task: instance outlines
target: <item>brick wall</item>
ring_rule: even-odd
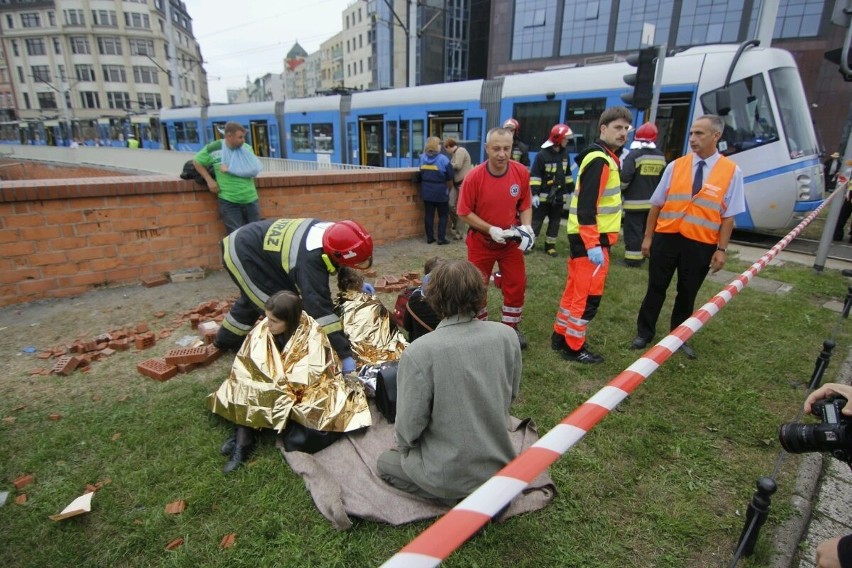
[[[53,164],[28,160],[21,160],[5,159],[0,161],[0,180],[4,180],[61,179],[87,177],[106,177],[120,175],[117,171],[104,168],[91,167],[75,165]]]
[[[137,282],[144,277],[197,266],[209,269],[221,269],[219,243],[225,232],[218,215],[216,200],[205,188],[173,176],[128,176],[72,179],[50,179],[0,183],[0,302],[0,306],[48,298],[74,296],[96,287]],[[262,174],[257,180],[261,212],[264,217],[300,218],[311,217],[327,220],[354,219],[366,227],[378,245],[421,235],[423,208],[416,185],[410,181],[414,170],[392,170],[384,171],[348,171],[332,173]]]

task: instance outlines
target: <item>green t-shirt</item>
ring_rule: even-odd
[[[222,158],[222,147],[225,140],[217,140],[205,146],[195,155],[194,160],[205,167],[212,165],[215,173],[215,179],[219,187],[219,198],[234,203],[242,204],[255,202],[258,196],[253,178],[244,178],[220,171],[220,166]],[[247,143],[242,146],[251,152],[251,148]]]

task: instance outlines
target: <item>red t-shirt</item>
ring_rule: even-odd
[[[487,169],[487,161],[473,169],[465,178],[463,182],[457,207],[458,215],[463,216],[473,213],[489,224],[505,229],[520,223],[518,218],[519,212],[531,209],[531,195],[529,183],[530,178],[528,170],[520,163],[509,160],[506,172],[499,176],[495,176]]]

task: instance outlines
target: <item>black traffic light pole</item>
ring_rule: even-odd
[[[626,62],[636,68],[636,72],[624,75],[623,79],[626,84],[633,87],[633,91],[621,95],[622,100],[629,105],[640,110],[650,110],[645,119],[646,122],[654,122],[656,115],[662,79],[663,65],[666,52],[666,44],[643,48],[638,52],[632,53],[626,57]]]

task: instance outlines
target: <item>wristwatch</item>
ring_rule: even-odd
[[[716,249],[718,251],[722,251],[720,252],[726,253],[726,248],[721,247],[717,246]]]

